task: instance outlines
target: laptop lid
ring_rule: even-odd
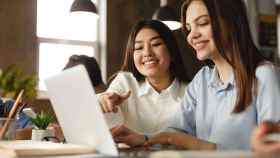
[[[90,79],[86,70],[83,65],[78,65],[78,66],[68,69],[56,75],[46,79],[45,81],[48,92],[52,105],[65,137],[68,143],[79,144],[94,146],[98,152],[108,155],[114,156],[118,156],[118,152],[115,144],[113,140],[109,129],[107,125],[102,111],[91,83]]]

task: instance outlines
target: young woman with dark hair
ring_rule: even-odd
[[[250,33],[244,2],[241,0],[186,0],[182,7],[182,18],[183,30],[186,34],[188,44],[196,51],[196,55],[199,60],[206,61],[211,61],[212,64],[204,67],[200,70],[186,88],[185,96],[180,109],[167,129],[157,135],[152,136],[146,143],[146,145],[161,144],[171,144],[183,149],[198,150],[250,150],[250,136],[253,130],[257,125],[266,120],[280,121],[280,108],[279,104],[280,88],[280,73],[278,68],[272,63],[266,60],[260,53],[253,42]],[[112,130],[115,139],[133,145],[131,146],[144,144],[145,137],[123,126],[119,126]],[[123,141],[127,137],[136,140],[127,142]]]
[[[126,126],[140,133],[153,133],[158,131],[163,128],[178,108],[182,99],[188,79],[185,73],[182,59],[176,41],[173,36],[171,30],[161,22],[154,20],[140,20],[133,28],[128,39],[125,55],[125,59],[121,70],[114,79],[105,93],[101,94],[99,98],[102,108],[105,113],[118,112],[116,117],[112,117],[112,121],[108,122],[114,122],[117,118]]]

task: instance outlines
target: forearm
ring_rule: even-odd
[[[216,150],[216,144],[212,143],[202,140],[197,139],[198,141],[198,143],[197,148],[198,146],[197,150]]]
[[[175,143],[179,147],[184,149],[193,150],[216,150],[216,144],[208,142],[209,141],[202,140],[188,134],[184,134],[182,135],[178,135],[178,137],[174,139],[177,139]],[[173,142],[172,144],[174,144]]]

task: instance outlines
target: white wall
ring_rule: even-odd
[[[258,6],[258,9],[260,14],[263,15],[275,15],[276,13],[275,0],[257,0],[259,8]],[[254,0],[247,0],[250,1],[256,1]]]

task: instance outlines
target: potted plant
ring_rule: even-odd
[[[6,68],[1,70],[0,71],[0,96],[3,97],[8,98],[12,98],[14,99],[21,90],[24,90],[23,99],[25,100],[29,100],[29,101],[33,100],[36,96],[37,91],[36,88],[38,80],[36,76],[34,75],[25,75],[21,69],[21,68],[15,65],[11,65]]]
[[[33,118],[30,118],[31,121],[34,127],[32,130],[32,140],[40,141],[45,137],[49,137],[54,136],[53,132],[52,131],[47,129],[48,125],[52,122],[53,122],[54,118],[52,115],[47,114],[43,112],[41,112],[41,113],[37,115]]]

